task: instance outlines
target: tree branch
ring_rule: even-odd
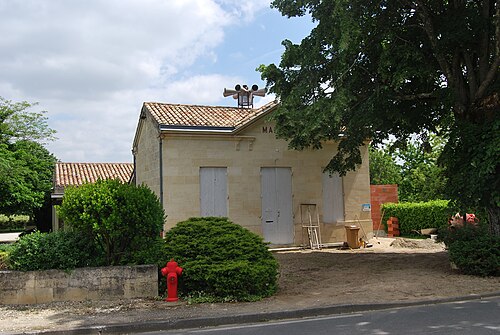
[[[500,65],[500,0],[496,0],[495,22],[496,26],[495,31],[495,38],[496,42],[495,49],[495,57],[493,62],[489,68],[485,78],[481,83],[474,97],[474,100],[477,101],[483,98],[488,88],[498,74],[499,69]]]
[[[473,63],[472,58],[469,52],[464,51],[463,53],[463,57],[466,65],[467,71],[467,76],[469,87],[469,93],[470,97],[475,97],[475,93],[477,92],[478,87],[476,73],[476,68]]]
[[[477,101],[484,97],[484,95],[486,91],[489,86],[493,81],[498,74],[498,70],[500,66],[500,57],[498,54],[495,60],[492,64],[486,76],[485,81],[484,79],[476,92],[474,99],[476,101]]]
[[[429,10],[425,5],[422,0],[415,0],[416,4],[415,9],[422,21],[423,27],[428,37],[430,42],[436,58],[441,68],[451,85],[453,86],[452,79],[453,81],[452,69],[451,71],[450,66],[446,60],[444,55],[439,51],[438,43],[438,39],[434,27]]]
[[[491,32],[489,27],[486,29],[482,29],[479,40],[478,57],[479,78],[479,82],[483,81],[487,74],[489,66],[490,40],[489,42]],[[487,1],[482,1],[481,15],[485,23],[490,20],[490,9],[491,3],[495,0],[491,0]]]
[[[396,96],[396,100],[403,101],[425,100],[432,99],[436,99],[436,97],[434,93],[421,93],[417,94],[403,95]]]

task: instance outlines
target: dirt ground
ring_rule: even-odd
[[[462,275],[451,269],[447,254],[443,245],[430,240],[417,240],[382,238],[370,240],[374,247],[354,250],[325,249],[319,250],[283,251],[274,253],[280,264],[279,290],[276,295],[258,302],[249,303],[202,304],[190,305],[184,302],[172,304],[152,299],[127,300],[111,302],[89,302],[57,303],[29,306],[0,306],[0,333],[15,333],[121,323],[129,323],[159,320],[174,320],[244,314],[265,313],[335,305],[395,302],[405,302],[500,292],[500,278],[484,278]]]

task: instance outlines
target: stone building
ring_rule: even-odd
[[[289,149],[287,141],[276,138],[274,131],[275,125],[269,117],[278,104],[274,101],[259,108],[218,107],[147,102],[142,107],[133,145],[135,184],[147,184],[160,198],[167,216],[164,228],[168,230],[178,222],[195,216],[224,216],[258,234],[273,245],[299,245],[307,243],[309,236],[304,226],[318,225],[322,244],[346,241],[346,225],[362,225],[366,234],[372,233],[372,223],[369,210],[370,198],[368,146],[362,148],[363,164],[342,178],[337,175],[332,176],[322,171],[338,148],[335,142],[324,143],[323,149],[298,151]]]

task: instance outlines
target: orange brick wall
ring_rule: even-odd
[[[381,222],[381,205],[385,203],[391,202],[396,203],[398,202],[398,184],[390,184],[386,185],[370,185],[371,203],[371,216],[373,223],[373,230],[383,230],[384,225]]]

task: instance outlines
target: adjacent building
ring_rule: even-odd
[[[118,179],[124,182],[130,182],[133,171],[133,164],[129,163],[69,163],[57,162],[55,168],[53,182],[53,188],[51,196],[52,202],[52,230],[56,231],[62,228],[62,222],[58,217],[56,207],[61,203],[64,193],[65,188],[69,186],[79,186],[85,183],[93,183],[100,179]]]

